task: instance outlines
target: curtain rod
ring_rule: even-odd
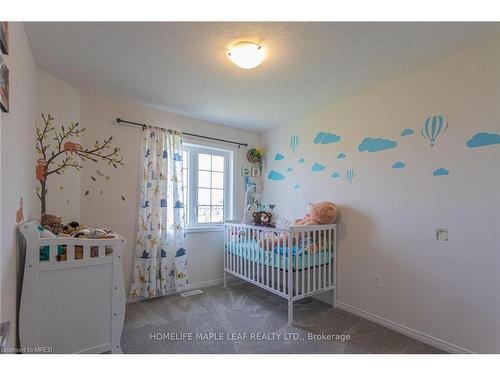
[[[247,147],[248,145],[247,143],[243,143],[226,140],[207,136],[199,135],[185,132],[181,132],[184,134],[189,136],[201,138],[218,141],[238,145],[238,149],[242,146]],[[149,125],[143,124],[131,121],[120,119],[122,118],[116,118],[116,122],[119,123],[125,123],[137,126],[145,127]]]

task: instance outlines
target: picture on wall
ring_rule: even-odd
[[[241,173],[243,177],[249,177],[251,174],[251,167],[249,166],[242,166],[242,170]]]
[[[3,112],[9,112],[9,70],[2,57],[0,55],[0,107]]]
[[[258,178],[262,177],[261,176],[261,170],[260,168],[256,166],[252,166],[251,169],[251,177]]]
[[[9,37],[8,26],[8,22],[0,22],[0,49],[2,53],[8,55],[9,51]]]

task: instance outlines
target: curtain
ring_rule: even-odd
[[[130,293],[131,298],[139,296],[150,298],[164,295],[173,291],[182,291],[188,285],[187,258],[188,254],[184,246],[184,206],[182,200],[183,195],[182,166],[182,141],[181,134],[172,130],[146,126],[143,130],[142,148],[143,170],[140,179],[140,191],[138,225],[134,271],[134,279]]]

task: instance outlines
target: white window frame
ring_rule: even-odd
[[[233,190],[232,186],[233,176],[233,150],[226,149],[185,141],[182,148],[188,151],[189,160],[187,165],[188,171],[188,183],[184,187],[187,191],[188,209],[186,213],[186,232],[195,232],[223,230],[224,223],[198,223],[197,218],[198,196],[198,153],[209,153],[216,156],[222,156],[225,158],[224,171],[224,220],[231,220],[233,212]]]

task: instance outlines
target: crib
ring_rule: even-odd
[[[19,317],[19,334],[22,353],[101,353],[106,352],[121,353],[120,339],[123,326],[125,309],[125,296],[122,266],[122,257],[125,239],[121,237],[110,239],[86,239],[69,237],[41,238],[38,230],[39,222],[33,221],[21,224],[19,228],[26,242],[26,251]],[[47,257],[42,257],[42,249],[47,251]]]
[[[336,295],[337,237],[337,224],[323,225],[293,226],[286,230],[242,224],[235,221],[226,221],[224,235],[224,272],[223,283],[226,288],[228,275],[232,275],[255,285],[286,299],[288,303],[288,324],[294,324],[293,302],[332,290],[332,303],[335,307]]]

